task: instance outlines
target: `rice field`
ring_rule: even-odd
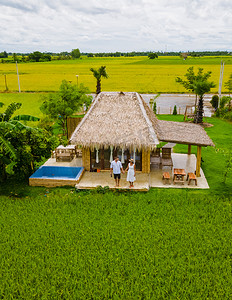
[[[142,93],[154,93],[158,92],[167,93],[179,93],[186,92],[183,87],[175,82],[175,77],[184,75],[189,66],[195,66],[195,69],[202,67],[206,71],[212,71],[212,79],[217,85],[219,80],[221,59],[225,61],[224,82],[227,80],[232,70],[232,59],[227,56],[225,57],[211,57],[189,58],[185,61],[178,57],[160,57],[157,59],[151,60],[146,57],[92,58],[83,57],[79,60],[57,61],[38,63],[22,63],[18,64],[20,79],[21,90],[29,92],[50,91],[57,91],[62,80],[65,79],[73,83],[77,83],[76,75],[79,75],[78,83],[83,83],[90,88],[91,92],[95,92],[95,79],[89,69],[92,67],[97,68],[105,64],[110,78],[102,80],[102,89],[106,91],[136,91]],[[7,84],[10,91],[18,91],[18,85],[15,64],[0,64],[0,92],[5,90],[4,74],[7,74]],[[218,87],[211,91],[216,92]],[[226,92],[223,86],[222,91]]]
[[[207,299],[230,299],[232,292],[231,259],[232,255],[231,234],[231,200],[227,198],[213,197],[205,193],[181,191],[153,190],[146,194],[116,194],[109,192],[105,194],[91,193],[77,193],[69,189],[51,189],[35,188],[29,191],[25,189],[23,198],[12,194],[11,198],[0,197],[1,208],[0,217],[1,238],[0,249],[1,253],[0,294],[2,299]]]

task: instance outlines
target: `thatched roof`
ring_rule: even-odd
[[[99,148],[113,146],[118,146],[126,148],[135,148],[139,149],[144,148],[154,149],[159,142],[158,138],[152,123],[147,114],[140,96],[136,93],[102,92],[97,96],[89,110],[72,135],[70,140],[72,144],[81,145],[85,147],[97,147]]]
[[[157,134],[157,136],[160,141],[171,142],[181,144],[186,144],[204,146],[214,146],[214,144],[203,128],[198,124],[189,123],[183,122],[178,122],[158,120],[154,114],[142,98],[142,100],[147,114],[152,122]]]
[[[199,125],[189,123],[179,122],[162,121],[158,120],[147,104],[146,104],[141,96],[137,93],[102,92],[97,96],[89,110],[72,135],[70,140],[71,144],[80,145],[92,148],[97,147],[99,148],[113,146],[117,146],[125,148],[132,148],[142,149],[140,148],[153,149],[161,141],[204,146],[214,146],[213,142],[208,136],[204,129]]]
[[[214,146],[213,142],[212,141],[209,137],[204,129],[199,125],[191,123],[166,121],[159,120],[158,122],[161,131],[161,135],[159,135],[160,141],[172,142],[182,144],[186,144],[204,146]]]

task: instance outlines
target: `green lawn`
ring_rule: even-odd
[[[16,114],[27,114],[39,117],[42,117],[43,115],[39,108],[42,104],[42,98],[45,93],[0,93],[0,102],[4,102],[4,107],[0,108],[0,112],[6,111],[5,110],[10,103],[14,102],[18,102],[22,103],[20,110],[16,111],[15,115]]]
[[[210,190],[160,189],[153,189],[146,193],[120,192],[107,192],[103,194],[96,191],[78,193],[70,188],[55,188],[51,189],[31,187],[24,183],[10,181],[0,187],[0,227],[1,231],[0,250],[1,255],[0,294],[2,299],[230,299],[232,294],[232,205],[232,178],[231,173],[225,185],[221,183],[224,164],[223,150],[231,149],[231,136],[232,124],[227,122],[212,118],[207,120],[215,126],[207,129],[217,148],[207,148],[202,151],[204,162],[202,166],[210,185]],[[184,116],[158,116],[164,119],[181,120]],[[186,146],[177,145],[174,151],[187,151]]]
[[[76,75],[79,75],[79,83],[81,82],[90,88],[91,92],[95,92],[96,82],[90,70],[91,67],[97,68],[103,65],[105,65],[110,78],[102,80],[103,90],[108,91],[134,91],[144,93],[157,93],[155,92],[170,93],[174,92],[178,93],[185,92],[184,88],[175,82],[176,76],[183,76],[186,72],[187,68],[194,66],[196,71],[199,66],[206,71],[212,71],[212,79],[218,85],[220,70],[220,64],[222,59],[225,61],[224,82],[228,80],[229,76],[232,72],[232,59],[230,56],[222,57],[209,57],[189,58],[185,61],[178,57],[164,57],[166,56],[151,60],[146,57],[92,58],[83,57],[83,59],[63,61],[55,61],[39,63],[22,63],[18,64],[19,68],[21,91],[57,91],[63,79],[76,83],[77,82]],[[0,92],[5,90],[4,74],[6,74],[8,87],[10,91],[18,91],[18,85],[15,64],[0,64]],[[215,92],[219,89],[217,87],[211,91]],[[225,90],[223,85],[222,92]]]

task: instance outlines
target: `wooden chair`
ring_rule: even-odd
[[[171,167],[171,169],[172,171],[173,163],[171,155],[171,148],[162,148],[162,154],[161,163],[162,167],[165,166]]]
[[[186,181],[188,181],[188,185],[190,185],[191,180],[194,181],[195,181],[195,185],[197,186],[197,179],[195,174],[193,173],[189,173],[188,172]]]
[[[169,172],[164,172],[163,175],[162,180],[163,180],[165,184],[168,183],[170,184],[170,176]]]

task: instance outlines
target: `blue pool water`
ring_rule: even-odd
[[[30,178],[52,179],[56,179],[71,180],[78,180],[81,174],[84,169],[83,167],[71,167],[53,166],[41,166]]]

